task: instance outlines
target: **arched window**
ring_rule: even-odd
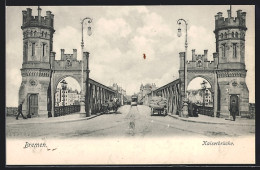
[[[221,39],[223,39],[223,33],[221,33],[220,36]]]
[[[234,32],[232,32],[232,38],[234,38]]]
[[[242,33],[240,34],[241,38],[244,38],[244,33]]]
[[[34,35],[35,37],[37,32],[35,31],[34,31]]]
[[[225,53],[226,55],[225,51],[226,53],[226,47],[225,49],[226,45],[224,44],[220,45],[223,47],[221,47],[222,51],[222,57],[225,58]]]
[[[197,62],[197,67],[202,67],[202,62],[203,61],[199,60]]]
[[[44,34],[44,33],[43,30],[41,35],[43,38]]]
[[[238,38],[238,32],[236,32],[235,35],[236,38]]]
[[[26,43],[28,42],[24,43],[24,51],[25,59],[27,59],[28,53],[28,43]]]
[[[227,33],[225,31],[225,37],[223,38],[227,38]]]
[[[237,43],[233,43],[233,58],[237,58]]]
[[[47,32],[45,32],[45,39],[47,36]]]
[[[42,56],[45,56],[46,44],[44,42],[42,45]]]
[[[35,42],[33,42],[32,45],[32,56],[35,56]]]

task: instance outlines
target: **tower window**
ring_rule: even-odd
[[[234,32],[232,32],[232,38],[234,38]]]
[[[233,58],[236,58],[237,56],[237,45],[236,47],[237,43],[233,43]]]
[[[25,43],[24,46],[24,51],[26,58],[28,55],[28,43]]]
[[[225,38],[227,38],[227,33],[225,31]]]
[[[43,43],[42,48],[43,46],[42,51],[43,56],[45,56],[45,52],[46,44]]]
[[[222,44],[222,57],[225,58],[226,51],[225,44]]]
[[[200,60],[198,60],[197,65],[197,67],[202,67],[202,61]]]
[[[235,36],[237,39],[238,37],[238,33],[236,31]]]
[[[32,43],[32,56],[35,56],[35,43]]]

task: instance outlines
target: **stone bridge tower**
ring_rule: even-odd
[[[216,51],[218,55],[218,62],[217,71],[218,83],[220,95],[220,114],[224,116],[229,116],[229,112],[230,102],[234,100],[237,104],[240,111],[237,115],[243,116],[248,113],[249,109],[249,94],[247,86],[245,80],[247,71],[245,67],[245,34],[247,29],[246,24],[246,12],[243,12],[240,10],[237,11],[237,16],[232,18],[231,13],[232,15],[231,8],[227,11],[228,17],[226,18],[222,17],[222,12],[217,13],[215,16],[215,30],[214,30],[216,41]]]
[[[23,111],[24,115],[39,116],[47,113],[47,107],[49,100],[48,95],[48,91],[50,83],[50,75],[51,71],[50,64],[50,53],[53,47],[53,34],[55,31],[53,26],[54,20],[54,15],[50,11],[46,11],[46,16],[41,16],[41,8],[38,7],[38,16],[32,16],[32,9],[28,8],[27,7],[27,11],[22,11],[23,19],[21,28],[23,32],[23,62],[21,70],[22,82],[19,91],[19,102],[24,101],[23,106]]]

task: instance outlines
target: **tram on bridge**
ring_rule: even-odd
[[[131,98],[131,106],[137,106],[138,98],[136,95],[133,95]]]

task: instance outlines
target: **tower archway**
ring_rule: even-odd
[[[200,106],[213,107],[213,103],[214,99],[213,97],[214,91],[213,91],[211,83],[206,79],[199,76],[198,77],[194,77],[189,83],[187,87],[188,98],[189,102],[193,103]]]
[[[55,107],[62,106],[76,105],[80,105],[81,92],[81,88],[79,83],[76,79],[69,76],[67,76],[67,77],[60,80],[55,89],[55,94],[54,98],[55,102]]]

